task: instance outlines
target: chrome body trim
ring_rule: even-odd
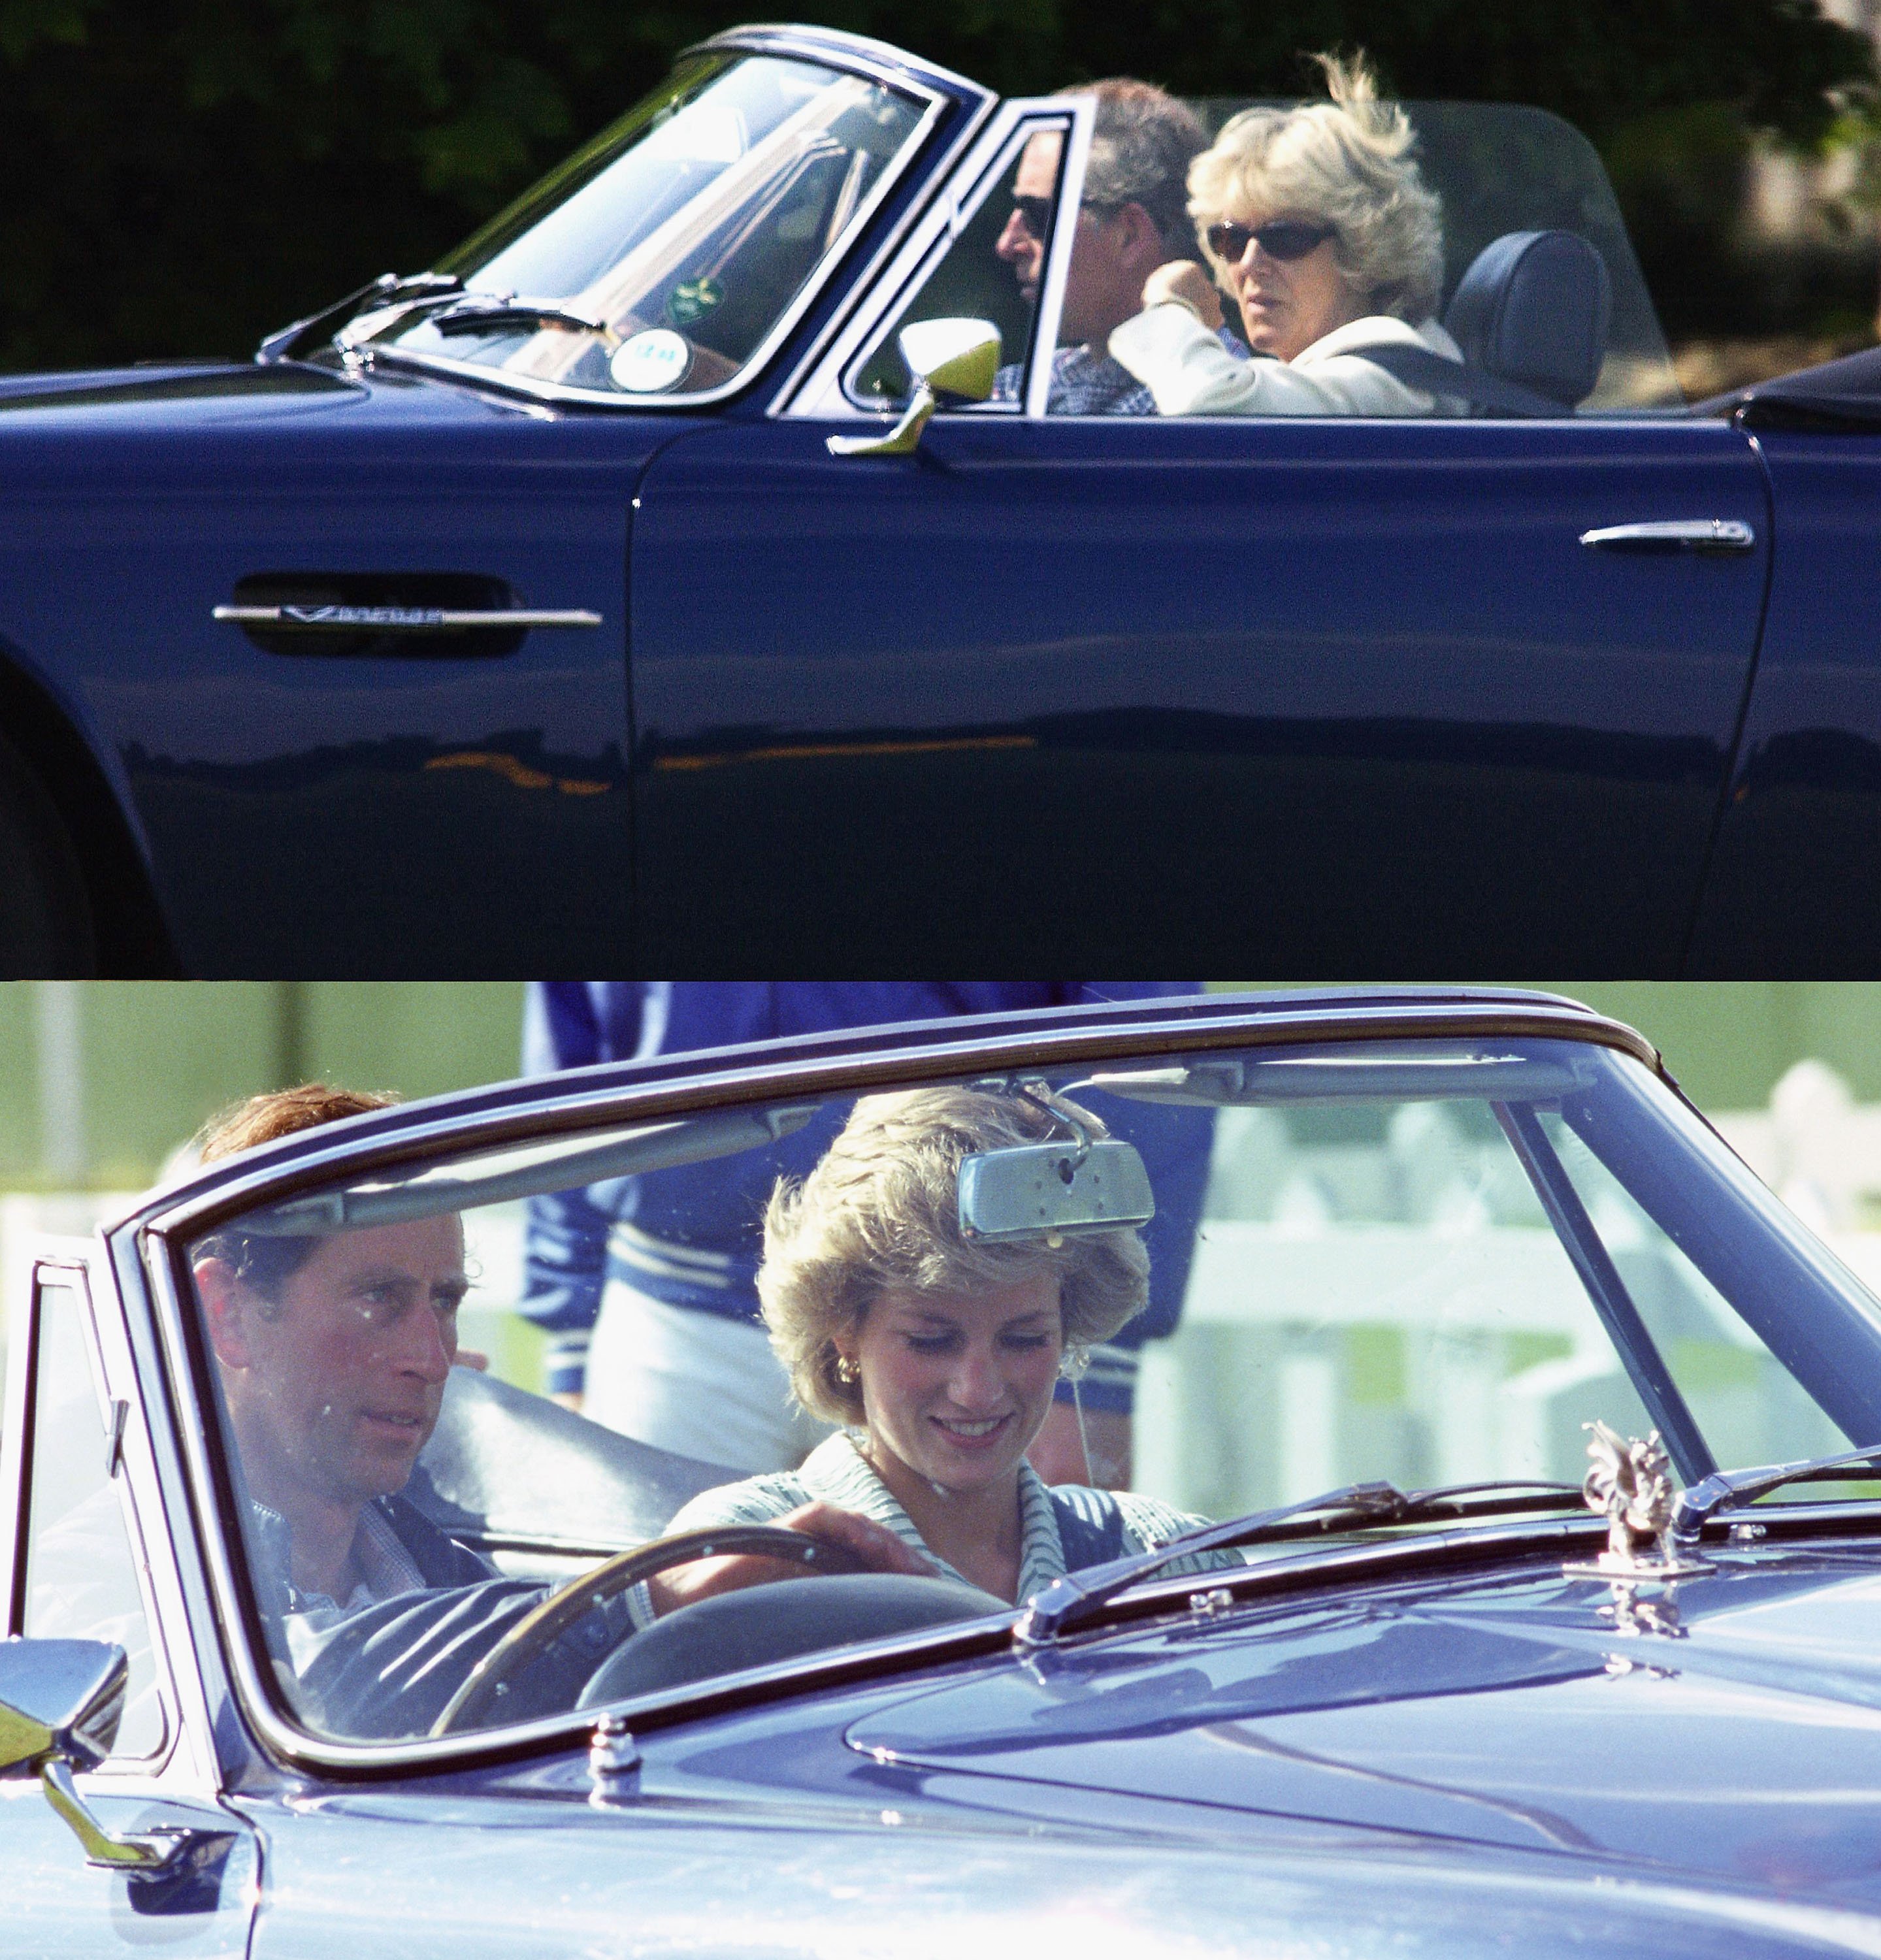
[[[995,179],[1008,154],[1026,138],[1026,123],[1040,123],[1069,132],[1063,186],[1070,189],[1074,171],[1078,195],[1095,115],[1091,103],[1078,97],[1018,98],[1003,103],[947,173],[937,173],[933,191],[889,264],[858,298],[800,384],[783,395],[773,413],[797,419],[841,419],[874,423],[877,415],[851,397],[846,386],[851,369],[874,345],[963,221],[993,192]],[[1033,343],[1040,345],[1048,313],[1055,337],[1071,248],[1071,231],[1057,226],[1034,327]]]
[[[458,610],[412,607],[322,605],[245,606],[228,604],[214,606],[211,617],[216,622],[308,633],[352,634],[364,630],[380,632],[425,634],[463,630],[597,628],[604,623],[600,613],[585,609],[555,610],[507,609]]]
[[[978,120],[995,100],[989,91],[944,69],[913,62],[886,43],[839,31],[764,27],[731,30],[683,50],[679,58],[709,51],[778,56],[829,65],[912,96],[926,105],[909,139],[852,214],[843,237],[827,251],[736,375],[713,388],[686,396],[629,396],[531,377],[454,357],[368,342],[346,347],[369,368],[380,363],[460,377],[544,402],[632,412],[671,412],[710,406],[748,392],[762,380],[765,369],[804,317],[828,291],[843,261],[891,195],[927,152],[939,120],[951,102],[981,100]],[[465,298],[476,299],[475,289],[466,289]],[[861,278],[872,277],[874,260]]]
[[[1585,547],[1635,553],[1688,552],[1705,555],[1733,555],[1754,550],[1756,543],[1753,527],[1742,520],[1714,519],[1657,520],[1593,528],[1580,534],[1578,542]]]
[[[734,1101],[768,1102],[810,1093],[848,1093],[905,1077],[1087,1062],[1116,1055],[1394,1037],[1529,1036],[1585,1041],[1630,1055],[1663,1078],[1657,1052],[1635,1031],[1563,999],[1327,1003],[1259,1010],[1224,998],[1217,1011],[1160,1015],[1132,1004],[1113,1019],[1089,1017],[994,1036],[945,1036],[920,1045],[762,1065],[731,1061],[678,1081],[569,1091],[549,1077],[505,1108],[450,1114],[398,1128],[396,1111],[367,1121],[396,1127],[376,1146],[349,1138],[279,1164],[227,1174],[206,1193],[155,1195],[105,1228],[112,1243],[133,1233],[149,1298],[202,1561],[208,1581],[208,1620],[251,1733],[275,1760],[326,1771],[374,1777],[501,1758],[586,1739],[598,1713],[592,1709],[439,1740],[360,1745],[310,1736],[287,1716],[261,1671],[222,1520],[226,1477],[219,1437],[199,1414],[205,1357],[191,1325],[184,1255],[189,1239],[231,1214],[325,1182],[341,1166],[353,1176],[450,1147],[454,1152]],[[908,1655],[939,1663],[969,1651],[996,1652],[1007,1643],[1016,1612],[789,1662],[620,1705],[680,1720],[787,1684],[803,1688],[857,1677]],[[1432,1535],[1361,1549],[1374,1558],[1453,1543],[1491,1548],[1505,1537],[1541,1543],[1550,1532],[1599,1531],[1593,1519],[1568,1526]],[[1193,1576],[1142,1591],[1149,1610],[1187,1611]],[[1294,1561],[1281,1561],[1224,1576],[1236,1595]],[[1308,1562],[1314,1574],[1343,1569],[1316,1552]]]
[[[1074,116],[1068,129],[1037,310],[1033,324],[1032,347],[1028,350],[1024,414],[1030,419],[1046,415],[1068,271],[1079,223],[1084,179],[1094,129],[1095,109],[1087,101],[1087,113]]]

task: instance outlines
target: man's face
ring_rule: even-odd
[[[1061,345],[1089,345],[1102,353],[1112,330],[1141,310],[1143,282],[1167,255],[1159,234],[1142,205],[1131,203],[1116,211],[1101,213],[1085,205],[1079,212],[1065,285],[1058,336]],[[1056,191],[1062,138],[1048,132],[1033,137],[1023,149],[1011,189],[1017,205],[995,246],[997,254],[1012,267],[1021,294],[1029,304],[1036,304],[1044,271],[1045,242],[1027,224],[1018,201],[1043,200],[1034,210],[1048,207]]]
[[[249,1482],[264,1502],[355,1504],[402,1488],[438,1419],[444,1386],[457,1351],[457,1309],[467,1289],[460,1220],[448,1216],[338,1234],[327,1239],[267,1298],[245,1284],[219,1261],[205,1262],[197,1274]]]

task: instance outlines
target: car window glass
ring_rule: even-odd
[[[1100,102],[1061,320],[1057,359],[1096,359],[1115,349],[1170,414],[1476,414],[1535,417],[1672,408],[1682,403],[1662,331],[1599,156],[1577,130],[1547,112],[1514,104],[1412,103],[1402,105],[1415,142],[1402,168],[1434,202],[1441,255],[1428,268],[1416,234],[1392,228],[1383,189],[1351,173],[1313,210],[1249,172],[1246,131],[1307,105],[1209,98],[1169,107],[1171,116],[1192,113],[1209,147],[1192,167],[1191,184],[1208,184],[1201,222],[1240,225],[1215,240],[1240,259],[1242,272],[1188,226],[1188,196],[1173,194],[1165,167]],[[1111,342],[1142,295],[1119,293],[1119,265],[1135,238],[1118,212],[1135,199],[1160,212],[1166,257],[1195,264],[1201,310],[1219,306],[1221,352],[1160,344],[1137,323]],[[1323,399],[1307,386],[1322,355],[1405,338],[1402,323],[1423,329],[1427,351],[1466,356],[1469,372],[1505,390],[1480,399],[1380,398],[1350,364],[1322,377]],[[1367,276],[1410,280],[1424,298],[1330,300],[1324,276],[1328,263],[1350,270],[1340,292]],[[1122,396],[1093,409],[1069,390],[1056,390],[1051,412],[1145,412],[1143,405]],[[1610,297],[1603,333],[1594,317],[1601,283]],[[1430,374],[1427,363],[1396,374],[1407,388]],[[1377,229],[1371,243],[1347,237],[1360,224]],[[1391,323],[1369,335],[1357,323],[1389,317]],[[1328,350],[1314,343],[1335,329],[1342,337]],[[1552,234],[1523,255],[1523,239]],[[1245,243],[1250,227],[1262,234],[1258,250]]]
[[[732,379],[762,346],[819,269],[850,240],[888,172],[920,128],[925,106],[909,94],[809,62],[758,56],[699,59],[440,266],[462,276],[466,290],[456,310],[404,304],[355,323],[352,338],[490,368],[511,376],[614,394],[695,394]],[[515,310],[522,302],[550,309],[539,320]],[[511,312],[486,319],[469,317],[508,305]]]
[[[127,1697],[114,1754],[126,1759],[147,1756],[161,1746],[165,1729],[151,1638],[118,1481],[107,1472],[107,1440],[83,1323],[89,1309],[82,1294],[73,1284],[46,1283],[38,1290],[39,1328],[34,1387],[22,1632],[29,1637],[78,1638],[109,1642],[125,1648],[130,1666]]]
[[[1585,1043],[1457,1041],[1217,1052],[935,1084],[931,1101],[881,1105],[840,1096],[631,1122],[370,1172],[228,1221],[189,1248],[238,1558],[290,1715],[315,1732],[362,1741],[460,1732],[627,1699],[894,1630],[845,1579],[765,1596],[792,1573],[664,1604],[609,1564],[676,1529],[769,1524],[812,1499],[837,1503],[934,1552],[869,1465],[884,1450],[974,1449],[1081,1408],[1093,1462],[1134,1398],[1127,1488],[1150,1536],[1379,1478],[1408,1491],[1484,1479],[1546,1479],[1578,1505],[1590,1422],[1644,1438],[1671,1396],[1691,1434],[1669,1437],[1681,1474],[1813,1455],[1881,1437],[1881,1307],[1800,1230],[1768,1231],[1768,1194],[1730,1159],[1695,1147],[1673,1099],[1632,1059]],[[1080,1341],[1068,1401],[1054,1401],[1057,1348],[1040,1364],[1031,1294],[1042,1236],[1022,1227],[1020,1262],[953,1265],[956,1319],[902,1325],[862,1262],[877,1240],[830,1214],[804,1239],[800,1194],[842,1137],[864,1166],[929,1150],[960,1106],[1034,1108],[1043,1096],[1137,1151],[1155,1207],[1076,1282],[1081,1302],[1147,1299]],[[549,1348],[586,1344],[587,1397],[578,1416],[546,1396]],[[851,1395],[810,1314],[861,1300]],[[953,1260],[960,1228],[953,1186],[903,1231]],[[600,1271],[600,1315],[591,1332],[557,1305],[579,1258]],[[1610,1265],[1634,1332],[1585,1276],[1594,1254]],[[982,1307],[985,1354],[949,1373]],[[1042,1582],[1023,1561],[1008,1600]],[[921,1584],[968,1584],[953,1566]]]
[[[1061,129],[1033,123],[1014,143],[981,186],[976,203],[969,195],[956,225],[892,323],[851,374],[847,393],[858,405],[884,408],[904,402],[912,384],[896,342],[901,329],[915,322],[944,318],[976,319],[991,323],[1000,332],[1002,352],[991,402],[995,409],[1013,411],[1022,405],[1043,265],[1062,171],[1065,138]]]

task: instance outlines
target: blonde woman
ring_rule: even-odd
[[[1443,276],[1440,199],[1423,183],[1412,153],[1415,135],[1401,107],[1380,103],[1364,59],[1319,56],[1331,99],[1291,109],[1252,108],[1233,117],[1189,169],[1189,205],[1211,270],[1186,260],[1157,267],[1144,287],[1144,310],[1115,329],[1109,343],[1112,356],[1150,388],[1162,415],[1424,415],[1463,412],[1463,400],[1412,387],[1365,356],[1367,348],[1404,347],[1462,364],[1462,351],[1434,317]],[[1255,360],[1238,360],[1217,336],[1224,318],[1217,288],[1236,301]]]
[[[757,1286],[769,1335],[803,1408],[842,1427],[792,1472],[757,1477],[702,1494],[671,1520],[672,1532],[707,1526],[782,1522],[868,1551],[886,1538],[905,1558],[875,1560],[880,1569],[935,1571],[1017,1604],[1077,1567],[1163,1543],[1205,1522],[1137,1494],[1045,1485],[1024,1459],[1051,1406],[1054,1382],[1093,1344],[1112,1337],[1146,1302],[1150,1265],[1139,1235],[1129,1228],[1025,1243],[974,1244],[960,1231],[957,1185],[960,1161],[974,1152],[1040,1142],[1065,1131],[1052,1112],[1020,1096],[945,1087],[863,1099],[829,1151],[800,1187],[781,1183],[769,1205]],[[778,1576],[771,1561],[727,1560],[656,1581],[654,1597],[661,1610],[732,1586]],[[1095,1137],[1105,1134],[1097,1118],[1079,1109],[1077,1119]]]

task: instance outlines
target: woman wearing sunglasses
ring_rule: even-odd
[[[1363,58],[1349,63],[1320,56],[1332,100],[1289,110],[1253,108],[1234,116],[1189,169],[1189,206],[1214,275],[1190,260],[1157,267],[1144,287],[1144,310],[1112,333],[1111,355],[1152,391],[1159,413],[1403,415],[1463,412],[1462,399],[1420,392],[1365,356],[1368,348],[1403,345],[1462,364],[1461,350],[1434,318],[1443,274],[1440,199],[1422,181],[1412,152],[1415,137],[1401,107],[1380,103]],[[1217,285],[1236,301],[1254,360],[1239,361],[1217,336],[1223,317]]]

